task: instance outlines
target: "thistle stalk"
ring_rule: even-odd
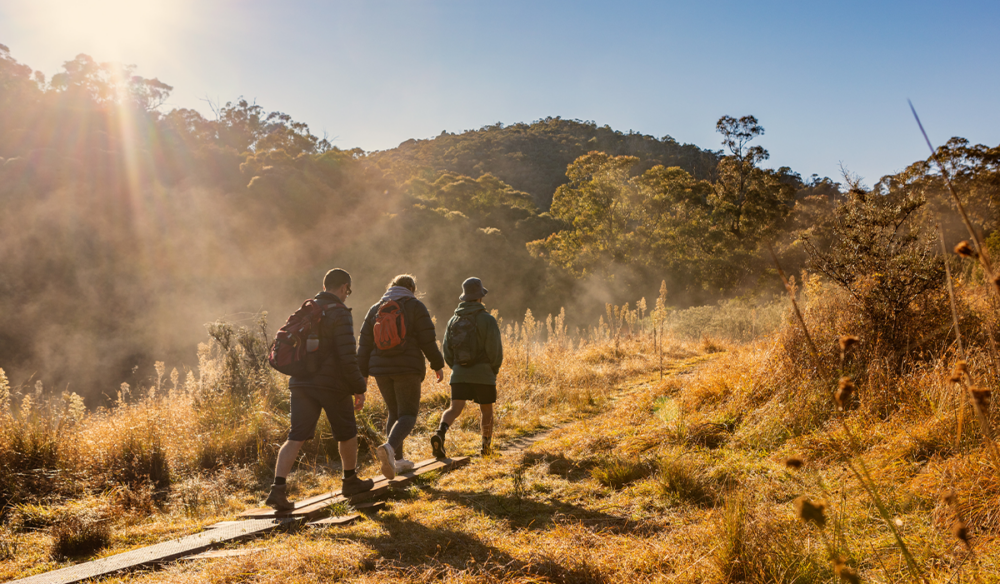
[[[913,578],[926,584],[927,581],[896,527],[886,507],[878,493],[876,485],[863,460],[859,455],[857,465],[860,469],[856,468],[849,453],[840,448],[840,453],[845,463],[862,485],[864,489],[877,508],[883,521],[890,530],[904,558]],[[792,288],[782,270],[773,249],[767,246],[779,274],[789,294],[796,316],[809,345],[819,371],[825,371],[818,352],[799,309]],[[835,416],[848,437],[852,451],[860,451],[860,446],[846,420],[846,412]],[[831,395],[836,400],[840,392]]]

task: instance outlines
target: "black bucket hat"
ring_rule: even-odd
[[[470,277],[463,282],[463,289],[464,293],[458,298],[462,301],[469,301],[483,298],[488,292],[488,290],[484,288],[480,278]]]

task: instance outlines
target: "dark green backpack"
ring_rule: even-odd
[[[456,364],[463,366],[470,366],[483,361],[484,354],[479,342],[476,314],[458,316],[448,327],[449,344]]]

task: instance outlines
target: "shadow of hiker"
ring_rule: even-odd
[[[375,518],[385,530],[377,535],[352,535],[352,541],[370,547],[386,562],[405,573],[438,579],[452,572],[462,572],[468,575],[483,575],[492,580],[505,580],[515,578],[528,578],[561,583],[609,583],[609,578],[589,564],[585,554],[554,558],[529,549],[526,558],[517,558],[504,551],[485,543],[471,534],[453,529],[432,528],[410,520],[401,519],[391,513]]]
[[[592,477],[590,471],[597,465],[596,460],[589,459],[579,460],[570,459],[561,454],[531,452],[523,454],[517,468],[522,472],[532,466],[539,464],[546,464],[548,474],[559,476],[570,482],[578,482]]]
[[[503,519],[516,528],[539,530],[549,528],[561,522],[572,523],[612,534],[649,535],[663,530],[667,526],[659,522],[651,523],[613,515],[580,507],[572,504],[556,501],[538,501],[526,495],[518,497],[513,495],[474,491],[439,490],[433,486],[425,486],[422,490],[438,499],[443,499],[486,514],[491,517]]]

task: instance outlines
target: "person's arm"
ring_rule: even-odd
[[[454,369],[454,357],[450,345],[450,326],[452,322],[456,317],[452,317],[449,321],[442,344],[442,350],[444,359],[450,368]]]
[[[367,384],[358,366],[357,351],[353,330],[353,319],[351,313],[345,308],[337,309],[334,316],[333,349],[340,365],[340,371],[352,394],[361,394],[366,392]]]
[[[436,334],[433,321],[426,306],[421,302],[415,301],[413,322],[417,341],[421,351],[428,361],[432,370],[438,371],[444,368],[444,358],[438,347],[436,340]]]
[[[501,333],[496,319],[486,313],[486,337],[485,348],[487,357],[494,374],[499,373],[503,360],[503,353]]]
[[[369,366],[371,354],[374,348],[374,338],[373,329],[377,305],[369,311],[359,334],[359,339],[357,355],[358,365],[361,373],[363,377],[369,377]]]

